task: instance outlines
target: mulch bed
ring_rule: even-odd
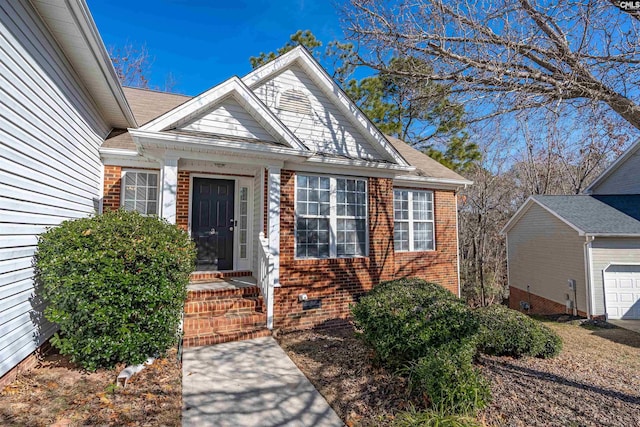
[[[493,402],[477,416],[484,425],[513,426],[622,426],[640,425],[640,334],[617,328],[601,328],[588,325],[581,326],[578,321],[565,323],[546,322],[562,336],[565,345],[561,355],[553,359],[494,357],[480,356],[478,366],[491,383]],[[404,378],[373,365],[371,351],[355,337],[353,329],[348,325],[340,330],[314,330],[282,334],[278,338],[283,348],[323,395],[338,414],[349,425],[376,426],[388,425],[398,411],[413,406],[419,409],[424,408],[427,399],[419,396],[409,396]]]
[[[85,371],[70,363],[67,357],[54,353],[48,355],[33,369],[21,375],[13,382],[0,391],[0,425],[23,426],[111,425],[118,426],[180,426],[182,398],[181,393],[181,369],[174,349],[164,358],[159,359],[129,380],[126,388],[115,387],[116,377],[124,366],[120,366],[113,370],[101,370],[92,373]]]

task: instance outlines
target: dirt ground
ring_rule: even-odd
[[[563,337],[564,348],[559,357],[547,360],[530,358],[515,359],[507,357],[481,357],[477,365],[491,382],[493,400],[489,407],[478,415],[478,420],[485,425],[510,426],[623,426],[640,425],[640,334],[616,328],[609,329],[580,326],[576,323],[547,322]],[[424,407],[424,399],[414,396],[407,396],[405,380],[371,364],[372,353],[354,336],[353,328],[346,328],[339,331],[306,331],[280,335],[278,339],[285,350],[348,425],[375,426],[388,424],[398,410],[412,405],[418,409]]]
[[[65,426],[106,425],[129,426],[179,426],[181,422],[181,369],[174,349],[164,358],[159,359],[129,380],[126,388],[115,387],[116,377],[124,366],[111,370],[100,370],[94,373],[87,372],[69,363],[67,358],[55,353],[49,354],[35,368],[20,376],[13,382],[0,391],[0,426]]]

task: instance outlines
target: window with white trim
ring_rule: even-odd
[[[367,256],[367,184],[365,179],[304,175],[297,174],[296,179],[296,258],[327,258]]]
[[[400,190],[396,189],[394,192],[394,247],[396,251],[426,251],[435,249],[434,228],[433,199],[433,191],[411,190]]]
[[[148,171],[124,171],[122,176],[123,188],[121,205],[128,211],[136,211],[144,215],[158,214],[158,188],[159,176],[158,172]]]

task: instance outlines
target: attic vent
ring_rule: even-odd
[[[289,89],[281,93],[277,108],[283,110],[293,112],[300,114],[311,114],[311,105],[309,100],[306,94],[301,91],[294,89]]]

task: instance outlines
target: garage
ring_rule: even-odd
[[[610,265],[604,272],[604,281],[605,301],[606,311],[609,319],[640,319],[640,265]]]

